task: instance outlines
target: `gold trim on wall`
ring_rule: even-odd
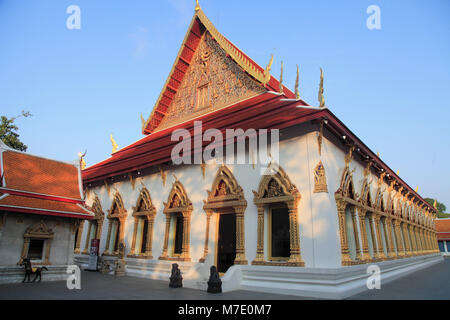
[[[152,259],[152,245],[153,231],[154,221],[156,214],[156,209],[152,203],[151,197],[149,192],[145,186],[140,190],[140,194],[136,202],[136,206],[132,208],[133,210],[132,216],[134,217],[134,226],[132,240],[132,245],[129,254],[126,256],[132,258],[137,258]],[[136,244],[136,240],[138,229],[138,225],[140,220],[147,224],[147,235],[146,239],[142,238],[145,236],[141,233],[141,248],[142,246],[142,242],[146,242],[145,252],[137,252]],[[144,231],[145,226],[143,226]]]
[[[305,266],[301,257],[300,242],[298,219],[298,206],[301,196],[295,185],[293,185],[286,173],[279,165],[274,168],[268,168],[273,171],[271,175],[267,174],[263,176],[259,184],[258,192],[254,191],[254,202],[258,209],[257,242],[257,256],[252,262],[253,265],[272,265],[274,264],[288,266]],[[280,204],[284,204],[288,207],[289,213],[290,249],[291,254],[289,259],[286,263],[266,261],[264,259],[264,207],[268,207]]]
[[[166,224],[164,244],[163,252],[159,259],[160,260],[189,261],[191,260],[190,255],[190,227],[191,215],[193,208],[192,202],[189,199],[184,187],[180,181],[176,180],[172,185],[172,189],[169,195],[167,203],[164,203],[164,209],[163,211],[166,216]],[[183,237],[182,252],[179,257],[168,256],[168,252],[170,225],[171,215],[181,213],[183,217]]]
[[[50,251],[52,240],[54,236],[54,232],[45,224],[43,219],[31,226],[27,228],[23,236],[24,240],[21,257],[18,264],[21,264],[28,254],[29,246],[31,239],[41,239],[45,241],[44,243],[43,252],[42,262],[37,264],[47,265],[51,264],[49,260],[50,255]]]

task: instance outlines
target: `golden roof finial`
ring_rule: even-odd
[[[200,6],[198,0],[196,0],[195,12],[198,12],[200,10]]]
[[[274,58],[273,53],[269,62],[264,71],[264,75],[263,84],[266,85],[269,81],[271,77],[270,72],[273,62]]]
[[[118,146],[114,139],[112,134],[110,134],[110,138],[112,145],[112,153],[115,153],[117,151],[118,147]]]
[[[281,61],[281,71],[280,76],[279,87],[279,91],[282,95],[283,93],[283,83],[282,85],[283,79],[283,61]]]
[[[320,70],[321,74],[320,79],[320,81],[318,97],[319,103],[320,103],[320,107],[325,107],[325,102],[323,92],[324,94],[323,81],[323,71],[321,67]]]
[[[416,194],[418,191],[419,187],[417,186],[415,190]]]
[[[297,71],[295,85],[295,91],[296,99],[298,100],[300,99],[299,90],[299,68],[297,64]]]
[[[81,168],[81,170],[84,170],[86,166],[86,162],[85,162],[84,158],[86,155],[87,151],[86,149],[84,154],[83,155],[80,151],[78,154]]]
[[[146,122],[142,114],[142,112],[140,116],[141,118],[141,125],[142,131],[144,131]]]
[[[436,210],[437,208],[437,200],[434,200],[433,208],[434,207]]]

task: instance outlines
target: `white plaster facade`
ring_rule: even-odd
[[[262,176],[261,164],[227,165],[242,188],[247,202],[245,213],[245,256],[249,265],[233,265],[222,278],[224,291],[239,289],[255,290],[320,297],[341,298],[366,289],[365,282],[368,276],[365,265],[346,267],[342,267],[340,234],[335,192],[340,186],[345,163],[345,152],[324,135],[320,155],[318,145],[318,132],[309,122],[282,131],[279,148],[279,163],[302,196],[298,204],[298,223],[300,238],[301,259],[305,262],[305,267],[269,266],[257,266],[250,263],[256,258],[257,246],[257,208],[253,201],[254,195],[252,191],[257,189]],[[172,262],[158,260],[163,251],[165,227],[164,202],[167,202],[175,177],[182,183],[193,206],[190,230],[190,262],[177,262],[183,274],[185,286],[194,288],[205,289],[210,266],[215,264],[218,214],[213,214],[210,225],[208,255],[204,263],[197,262],[202,258],[205,244],[206,216],[203,206],[216,174],[219,168],[219,164],[211,163],[206,166],[204,179],[199,165],[172,166],[167,173],[167,180],[164,187],[160,172],[136,178],[134,190],[128,177],[111,185],[109,194],[105,185],[92,186],[88,192],[87,203],[91,205],[96,195],[100,199],[101,205],[106,217],[116,191],[121,194],[127,213],[124,232],[126,247],[125,255],[129,253],[133,237],[134,223],[133,210],[143,185],[150,193],[152,203],[156,209],[152,246],[153,259],[143,259],[125,258],[127,265],[127,274],[140,277],[168,280]],[[439,254],[430,252],[426,257],[414,257],[381,262],[377,262],[385,276],[385,282],[442,260]],[[328,192],[314,193],[314,169],[321,160],[325,169]],[[352,161],[349,169],[354,170],[353,177],[355,192],[360,192],[364,179],[364,166],[356,161]],[[100,253],[104,252],[108,230],[108,219],[105,217],[100,244]],[[378,177],[372,173],[369,178],[371,199],[375,200]],[[84,226],[80,249],[86,248],[87,221]],[[85,266],[87,262],[87,255],[77,255],[76,262]],[[264,245],[268,245],[267,226],[266,228]],[[104,260],[114,260],[116,257],[104,256]],[[361,232],[357,233],[361,244]],[[385,204],[388,196],[384,191]],[[384,183],[383,188],[389,187]]]

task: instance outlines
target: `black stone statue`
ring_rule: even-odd
[[[180,269],[178,268],[178,264],[174,263],[173,265],[172,263],[172,268],[170,280],[169,287],[174,288],[181,288],[182,286],[182,278]]]
[[[217,269],[215,266],[211,266],[210,271],[210,277],[208,283],[208,287],[207,292],[210,293],[222,293],[222,282],[217,271]]]
[[[44,270],[48,271],[48,269],[44,266],[45,267],[40,267],[32,268],[31,262],[30,259],[26,258],[18,265],[26,267],[25,268],[25,274],[24,278],[22,282],[24,283],[26,279],[28,279],[27,283],[28,282],[34,282],[39,278],[38,282],[41,282],[41,276],[42,270]],[[36,274],[33,280],[31,281],[30,277],[31,277],[32,274]]]

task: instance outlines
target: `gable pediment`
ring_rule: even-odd
[[[187,70],[165,116],[159,125],[158,130],[192,119],[206,113],[216,110],[257,95],[266,91],[266,89],[242,70],[227,54],[213,38],[207,30],[202,36],[199,44],[192,58],[191,64]]]
[[[188,121],[207,113],[221,109],[265,92],[281,90],[286,97],[295,98],[294,94],[269,74],[273,61],[273,55],[265,69],[258,65],[220,33],[206,16],[200,8],[195,13],[171,71],[149,118],[145,121],[141,114],[142,132],[148,134]]]

